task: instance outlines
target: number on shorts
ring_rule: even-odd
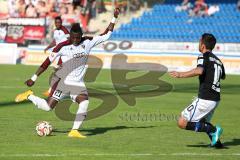
[[[60,97],[61,97],[62,91],[58,90],[56,90],[54,94],[55,96]]]

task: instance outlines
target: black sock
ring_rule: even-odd
[[[190,130],[198,132],[202,132],[211,133],[216,132],[216,129],[212,124],[203,122],[188,122],[186,128],[186,130]]]

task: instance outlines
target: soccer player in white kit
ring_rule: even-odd
[[[60,16],[56,16],[58,17],[55,17],[55,26],[56,28],[53,33],[53,40],[44,50],[44,52],[48,52],[46,51],[49,50],[49,49],[54,47],[60,43],[69,39],[70,35],[69,31],[62,25],[62,20]]]
[[[53,50],[53,46],[54,47],[61,43],[62,42],[63,42],[69,39],[70,35],[69,31],[62,25],[62,20],[60,16],[56,16],[58,17],[55,17],[55,27],[56,27],[53,33],[53,41],[44,49],[44,53],[46,53],[48,50],[51,51]],[[52,89],[51,86],[48,90],[43,93],[45,96],[49,96],[50,93]],[[62,61],[61,57],[59,57],[54,61],[57,61],[57,65],[61,65]]]
[[[93,39],[86,39],[82,36],[82,32],[79,24],[74,24],[71,29],[70,34],[70,40],[65,41],[56,46],[53,51],[50,55],[42,64],[37,71],[32,77],[32,78],[26,81],[25,84],[30,87],[33,86],[38,77],[44,72],[47,68],[57,57],[61,56],[63,63],[62,65],[63,69],[65,64],[72,60],[76,60],[83,61],[82,65],[76,68],[72,72],[68,73],[64,81],[64,84],[74,86],[79,89],[73,93],[72,90],[65,91],[59,90],[59,85],[57,81],[56,84],[58,85],[55,85],[53,94],[49,97],[47,101],[39,97],[35,96],[31,90],[30,90],[18,95],[16,98],[16,102],[20,102],[27,99],[33,102],[38,108],[43,110],[48,111],[52,110],[60,100],[69,95],[73,101],[78,103],[79,107],[76,116],[72,129],[67,136],[72,137],[83,138],[87,137],[83,135],[78,131],[86,116],[89,102],[88,97],[87,90],[84,84],[83,79],[84,75],[86,71],[86,65],[87,58],[92,48],[97,45],[109,39],[114,28],[115,22],[118,17],[120,11],[117,7],[114,12],[114,16],[110,24],[106,30],[102,35],[94,37]]]

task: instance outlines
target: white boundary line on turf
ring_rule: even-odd
[[[234,153],[228,154],[214,153],[174,153],[169,155],[176,156],[240,156],[240,153]]]
[[[95,154],[0,154],[0,157],[61,157],[85,156],[180,156],[184,157],[191,156],[240,156],[240,153],[223,154],[219,153],[174,153],[166,154],[168,153],[150,154],[146,153],[140,154],[106,154],[102,153],[97,154],[97,153]]]
[[[27,88],[25,89],[29,88],[27,86],[23,86],[22,84],[22,86],[18,86],[4,85],[0,85],[0,88],[8,89],[21,88]],[[106,85],[113,86],[113,84],[113,83],[99,82],[95,82],[93,83],[95,84],[86,82],[85,84],[89,84],[90,88],[91,86],[95,87],[93,86],[97,84],[100,85]],[[114,83],[115,86],[122,87],[127,87],[127,85],[126,84],[116,83],[115,85]],[[33,88],[49,88],[48,83],[47,83],[46,87],[40,86],[36,86]]]
[[[21,88],[19,89],[25,88],[26,89],[29,87],[25,86],[0,86],[0,88],[7,89],[14,89],[19,88],[17,89]],[[37,86],[33,88],[48,88],[48,85],[47,87],[43,87]]]

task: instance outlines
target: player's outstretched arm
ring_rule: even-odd
[[[203,68],[201,67],[197,67],[189,71],[183,72],[178,72],[174,71],[169,73],[171,77],[178,78],[186,78],[202,75],[203,73]]]
[[[44,49],[44,53],[46,53],[48,49],[52,48],[52,47],[56,46],[56,41],[54,40]]]
[[[105,31],[101,34],[99,35],[104,35],[108,33],[110,30],[112,32],[114,29],[115,24],[118,17],[120,13],[120,9],[118,8],[117,7],[114,11],[114,16],[108,27],[107,27]]]
[[[47,58],[38,69],[34,75],[24,83],[29,87],[33,86],[38,77],[46,70],[51,63],[50,59],[48,58]]]

